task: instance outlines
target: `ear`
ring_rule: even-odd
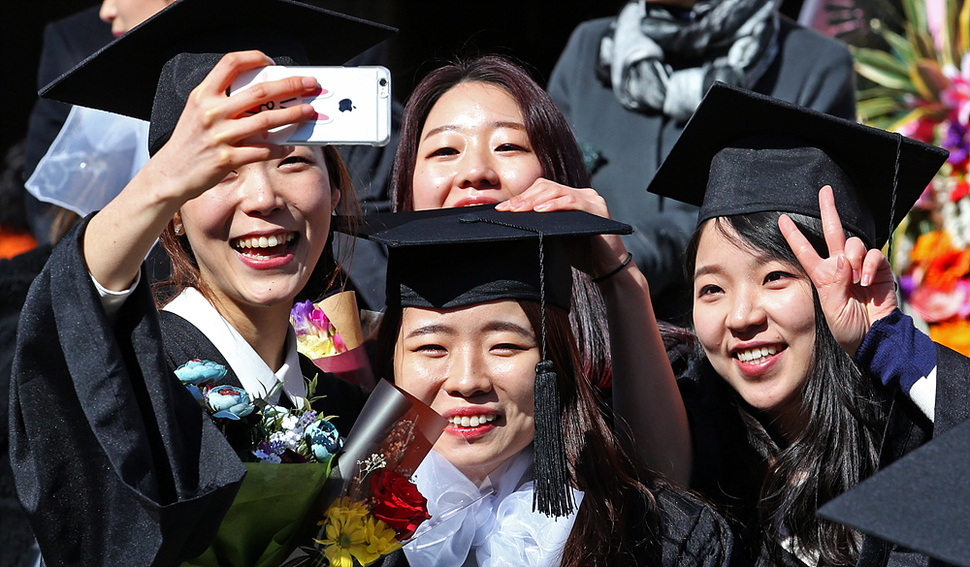
[[[336,213],[338,206],[342,196],[341,190],[335,188],[331,190],[331,203],[332,213]]]

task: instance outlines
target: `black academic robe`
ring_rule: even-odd
[[[110,324],[84,263],[79,246],[85,222],[59,244],[30,290],[20,324],[10,392],[10,452],[18,493],[48,565],[174,566],[203,552],[212,540],[243,479],[246,467],[172,371],[191,357],[226,362],[209,340],[184,320],[168,313],[159,318],[145,277]],[[317,409],[341,417],[334,422],[345,436],[363,405],[364,392],[330,375],[321,375],[317,395],[326,395]],[[230,368],[225,383],[239,384]]]
[[[659,538],[650,537],[654,530],[648,528],[647,520],[630,527],[630,541],[637,542],[633,550],[636,565],[656,567],[748,567],[750,563],[736,542],[736,538],[726,521],[705,504],[665,487],[655,487],[652,491],[656,499],[660,516],[658,524]],[[410,567],[407,557],[402,549],[382,558],[381,567]],[[576,524],[572,530],[582,530],[582,526]],[[631,516],[645,518],[645,514],[633,514]],[[583,506],[589,501],[584,499]]]
[[[748,442],[745,427],[739,415],[733,390],[713,370],[705,360],[697,360],[679,382],[689,417],[694,450],[691,487],[717,504],[738,532],[743,543],[753,541],[761,483],[766,473],[764,460]],[[937,385],[934,422],[930,422],[914,403],[898,391],[886,402],[889,409],[879,461],[880,469],[937,435],[942,434],[970,416],[970,360],[943,346],[937,345]],[[857,567],[874,567],[927,565],[930,559],[871,536],[865,536]],[[759,567],[775,566],[764,550],[746,550]],[[805,567],[801,561],[789,553],[782,564],[786,567]]]

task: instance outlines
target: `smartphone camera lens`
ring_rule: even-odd
[[[386,78],[383,78],[379,79],[379,85],[382,87],[386,87],[388,83],[387,79]]]

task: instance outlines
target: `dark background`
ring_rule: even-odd
[[[410,0],[310,0],[315,5],[396,26],[402,31],[390,41],[388,66],[392,73],[395,96],[404,101],[416,82],[440,61],[459,55],[495,52],[514,57],[528,66],[536,79],[544,85],[572,30],[582,21],[616,14],[626,0],[490,0],[414,1]],[[98,3],[90,0],[5,0],[0,11],[0,39],[5,56],[0,119],[0,155],[6,153],[7,148],[25,136],[28,116],[36,98],[36,72],[45,24]],[[796,19],[801,0],[784,0],[783,12]]]

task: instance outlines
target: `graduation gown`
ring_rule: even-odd
[[[653,491],[660,512],[659,529],[659,543],[648,535],[647,524],[643,522],[631,527],[630,541],[638,542],[633,551],[636,565],[664,567],[746,567],[750,564],[727,523],[708,506],[665,487],[655,487]],[[402,549],[382,558],[381,567],[411,567]],[[575,525],[573,530],[583,530],[582,525]],[[644,513],[633,516],[644,517]]]
[[[748,442],[746,429],[739,415],[734,391],[712,369],[706,359],[694,361],[689,370],[678,381],[688,412],[694,449],[691,488],[717,503],[739,533],[742,542],[754,541],[761,482],[766,473],[766,462]],[[970,416],[970,359],[934,342],[937,360],[937,380],[934,421],[930,421],[916,405],[899,390],[894,391],[891,399],[886,401],[889,410],[880,451],[879,464],[880,470],[932,438],[947,431]],[[871,536],[865,535],[857,567],[874,567],[926,565],[930,559]],[[773,565],[765,550],[746,550],[759,567]],[[789,553],[783,565],[800,567],[805,564]]]
[[[10,392],[10,452],[18,493],[48,565],[176,565],[203,552],[210,544],[243,479],[246,469],[229,444],[173,373],[175,368],[193,357],[227,364],[221,354],[195,327],[174,314],[158,315],[145,276],[119,311],[113,324],[108,320],[82,257],[80,245],[85,222],[60,243],[28,294],[20,324]],[[317,409],[341,416],[334,423],[345,436],[366,399],[363,391],[332,376],[321,374],[317,395],[326,395]],[[238,385],[238,378],[230,370],[222,382]],[[308,360],[303,372],[315,371]]]

